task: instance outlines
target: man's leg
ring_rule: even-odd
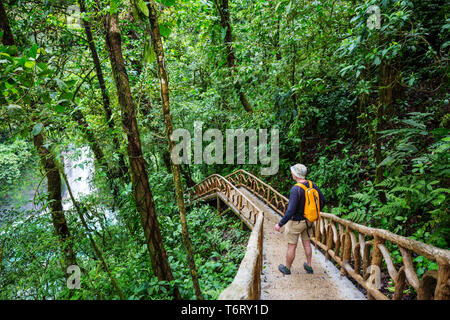
[[[295,253],[297,246],[297,244],[289,244],[288,242],[288,247],[286,257],[286,267],[289,269],[291,269],[291,266],[293,262],[295,257]]]
[[[311,267],[312,251],[310,240],[302,239],[302,242],[304,249],[306,257],[307,263],[308,266]]]

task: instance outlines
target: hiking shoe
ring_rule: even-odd
[[[278,270],[279,268],[279,271],[283,273],[285,275],[289,275],[291,274],[290,270],[285,266],[286,265],[280,264]]]
[[[312,267],[308,266],[306,262],[305,262],[303,266],[304,266],[304,268],[308,274],[313,274],[313,270]]]

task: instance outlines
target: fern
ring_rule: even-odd
[[[387,178],[381,182],[375,185],[378,187],[380,187],[388,189],[392,189],[398,181],[397,179],[391,177]]]
[[[364,193],[357,193],[349,196],[359,201],[366,203],[371,201],[372,199],[373,201],[373,197],[368,194]]]
[[[390,190],[389,194],[397,192],[412,193],[413,193],[420,196],[420,195],[424,194],[422,192],[417,189],[410,187],[398,186]]]
[[[446,188],[439,188],[437,189],[436,189],[430,192],[431,193],[429,194],[434,196],[436,194],[446,193],[450,193],[450,189]]]

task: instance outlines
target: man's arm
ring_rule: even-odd
[[[299,197],[298,187],[293,187],[291,188],[290,193],[288,205],[288,207],[285,213],[285,214],[278,224],[280,228],[281,227],[288,222],[295,213],[297,210],[297,208]]]

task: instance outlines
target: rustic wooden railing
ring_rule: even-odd
[[[220,175],[214,174],[205,179],[200,183],[191,188],[188,193],[191,202],[199,198],[205,197],[209,195],[213,195],[218,192],[220,195],[225,197],[224,201],[231,205],[235,212],[242,216],[251,230],[256,222],[257,217],[261,210],[256,207],[254,203],[238,190],[238,188],[229,181]]]
[[[316,246],[324,251],[327,259],[331,258],[340,266],[342,274],[353,279],[366,289],[368,299],[377,299],[381,300],[390,299],[397,300],[402,298],[406,287],[410,285],[416,290],[418,300],[439,299],[450,300],[450,250],[442,249],[380,229],[372,228],[357,224],[328,213],[321,213],[322,218],[319,223],[314,223],[312,241]],[[237,187],[244,187],[262,200],[279,214],[283,216],[288,204],[288,199],[255,176],[243,170],[238,170],[224,178],[229,181]],[[420,280],[413,262],[413,257],[421,256],[436,262],[438,266],[437,270],[429,270],[423,273]],[[393,262],[391,252],[398,249],[402,257],[401,261]],[[386,280],[390,281],[394,292],[389,292],[386,285]]]
[[[193,187],[189,190],[188,194],[190,203],[196,200],[206,200],[212,197],[217,197],[217,204],[221,198],[247,225],[252,231],[247,246],[246,252],[233,281],[219,296],[219,300],[255,300],[260,298],[261,288],[261,281],[260,276],[262,269],[263,241],[263,229],[264,215],[262,211],[235,186],[220,175],[214,174]]]

